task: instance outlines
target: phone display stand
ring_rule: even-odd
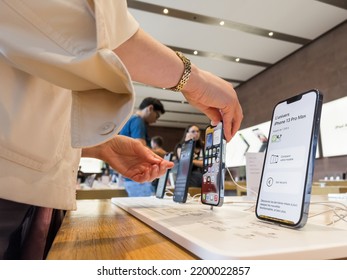
[[[184,204],[174,203],[171,198],[158,199],[154,197],[128,198],[112,198],[112,202],[156,230],[202,259],[327,259],[347,258],[347,224],[342,221],[326,227],[327,215],[318,215],[310,220],[303,229],[290,229],[258,220],[253,211],[254,202],[244,201],[242,197],[226,197],[224,207],[216,207],[211,211],[210,206],[188,201]],[[325,212],[316,205],[312,211]]]
[[[193,162],[194,151],[196,142],[193,140],[189,140],[182,144],[181,151],[180,159],[178,164],[178,168],[176,177],[173,197],[173,201],[180,203],[185,203],[187,199],[189,183]]]
[[[263,166],[264,158],[264,153],[259,152],[257,153],[246,153],[246,171],[247,185],[246,189],[247,193],[247,197],[250,199],[256,200],[258,194],[261,175]]]

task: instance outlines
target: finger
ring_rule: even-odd
[[[145,147],[143,147],[147,150],[143,153],[144,160],[151,164],[161,164],[159,163],[163,160],[162,157],[161,157],[153,152],[153,151]]]
[[[216,125],[222,120],[222,116],[219,110],[215,108],[213,108],[209,107],[211,108],[206,108],[203,110],[202,111],[211,121],[211,125],[215,126]]]
[[[163,160],[160,164],[159,166],[159,170],[161,174],[164,174],[166,172],[167,168],[167,162]]]
[[[151,181],[161,176],[164,172],[164,170],[160,171],[160,165],[159,165],[156,164],[151,166],[150,171],[148,174],[149,175],[149,179],[147,180]]]
[[[136,154],[137,154],[140,159],[141,157],[143,161],[148,162],[152,164],[157,164],[163,159],[152,151],[152,150],[135,140],[134,141],[134,150]]]
[[[159,177],[165,174],[165,172],[169,169],[173,168],[174,164],[175,163],[168,161],[164,160],[160,163],[159,168],[159,174],[158,172],[157,177]]]
[[[169,169],[173,168],[174,164],[172,161],[163,160],[160,165],[164,170],[165,172],[168,168]]]
[[[223,120],[224,136],[227,142],[229,142],[230,141],[232,137],[232,133],[233,127],[232,128],[233,118],[233,114],[230,112],[223,112]]]
[[[174,163],[162,160],[162,163],[158,165],[158,164],[149,165],[149,166],[140,172],[139,172],[134,176],[131,179],[140,183],[145,182],[153,181],[155,179],[161,176],[165,173],[168,168],[172,168],[174,164]]]
[[[146,181],[146,176],[149,176],[145,174],[149,173],[144,169],[142,167],[140,171],[140,169],[137,169],[133,170],[133,175],[128,178],[130,179],[137,182],[141,183]]]
[[[136,182],[141,183],[145,182],[144,178],[144,174],[138,174],[134,176],[130,179]]]
[[[205,114],[214,124],[218,124],[222,119],[221,113],[220,113],[219,109],[207,106],[200,103],[189,100],[189,103],[196,108]]]

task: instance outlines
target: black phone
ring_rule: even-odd
[[[169,168],[163,175],[159,178],[156,191],[156,197],[158,198],[162,198],[164,197],[167,183],[170,170]],[[172,160],[173,153],[171,152],[169,153],[167,153],[164,157],[165,160],[170,161]]]
[[[218,125],[214,126],[208,126],[205,131],[205,142],[203,170],[203,179],[201,193],[201,199],[202,203],[214,206],[222,206],[224,199],[224,191],[225,169],[225,153],[226,141],[224,138],[223,128],[223,124],[221,121]]]
[[[311,90],[280,102],[274,107],[268,140],[268,146],[265,155],[258,196],[256,206],[256,216],[262,220],[278,223],[289,227],[296,228],[304,226],[307,222],[315,159],[318,137],[323,95],[317,90]]]
[[[187,198],[188,190],[188,186],[190,175],[192,170],[193,158],[195,146],[195,140],[190,140],[183,143],[181,149],[180,157],[178,165],[177,175],[175,183],[174,193],[173,197],[173,201],[181,203],[185,203]]]

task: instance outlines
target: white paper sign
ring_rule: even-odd
[[[247,193],[247,197],[254,199],[256,199],[258,194],[260,182],[264,159],[265,153],[261,152],[259,153],[246,153],[246,173]]]

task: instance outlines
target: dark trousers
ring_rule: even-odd
[[[45,259],[56,234],[61,224],[64,215],[64,211],[55,209],[35,206],[19,203],[2,199],[0,199],[0,259],[28,259],[26,260],[33,259],[34,260]]]

